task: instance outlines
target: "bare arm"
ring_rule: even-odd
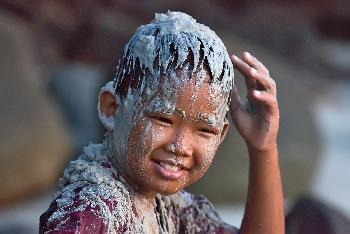
[[[279,123],[279,111],[276,96],[276,86],[274,80],[270,77],[268,69],[259,61],[245,51],[241,59],[236,56],[232,56],[232,61],[236,69],[243,74],[247,88],[247,101],[244,103],[241,102],[237,92],[236,87],[233,87],[231,98],[231,115],[235,125],[247,144],[249,155],[249,183],[248,192],[244,216],[240,230],[240,233],[278,234],[284,234],[284,219],[283,196],[278,157],[278,152],[276,142]]]

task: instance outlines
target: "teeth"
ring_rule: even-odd
[[[159,162],[160,165],[166,169],[174,171],[178,171],[181,170],[181,167],[173,165],[171,165],[165,162]]]

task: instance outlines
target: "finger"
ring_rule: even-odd
[[[269,75],[269,71],[263,63],[261,62],[255,57],[248,52],[244,52],[242,57],[243,61],[247,63],[250,66],[265,74]]]
[[[232,55],[231,58],[233,64],[238,71],[244,76],[247,89],[247,90],[256,89],[256,83],[255,79],[251,79],[253,78],[251,74],[253,69],[256,70],[253,68],[252,68],[245,62],[241,59],[235,55]]]
[[[262,91],[266,91],[270,93],[275,96],[276,96],[276,84],[274,80],[265,74],[260,73],[256,72],[252,72],[252,75],[255,79],[258,85],[258,90]]]
[[[252,67],[253,67],[259,71],[265,73],[265,74],[269,74],[269,71],[263,63],[261,62],[255,57],[248,52],[244,52],[242,58],[246,63]]]
[[[238,92],[236,86],[233,85],[231,92],[231,103],[230,105],[231,111],[236,112],[242,105]]]
[[[264,91],[254,90],[253,93],[253,98],[256,99],[257,102],[262,102],[267,112],[271,114],[275,113],[278,109],[278,105],[276,97],[269,93]]]

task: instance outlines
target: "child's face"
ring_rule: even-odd
[[[135,112],[140,112],[135,119],[130,132],[129,137],[126,154],[122,161],[124,168],[119,168],[129,182],[136,185],[139,191],[145,195],[154,195],[155,193],[170,194],[174,193],[197,180],[206,172],[211,163],[217,149],[226,134],[228,127],[228,123],[225,117],[225,111],[227,100],[225,95],[219,95],[213,90],[213,86],[207,82],[208,76],[206,80],[195,92],[195,78],[182,82],[181,87],[176,95],[175,102],[175,111],[168,115],[166,111],[152,110],[143,107]],[[167,97],[160,95],[158,91],[157,98],[158,102],[170,102]],[[149,105],[153,100],[148,100],[145,106]]]

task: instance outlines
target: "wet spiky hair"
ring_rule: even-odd
[[[204,70],[208,71],[211,78],[214,82],[219,81],[227,85],[221,86],[225,89],[231,89],[233,80],[233,67],[228,54],[224,45],[218,36],[207,26],[197,23],[195,19],[185,13],[168,11],[166,14],[156,14],[155,19],[148,24],[140,26],[125,47],[122,58],[119,62],[114,80],[115,84],[115,93],[122,97],[126,96],[129,91],[136,88],[145,88],[145,82],[153,83],[159,81],[160,76],[170,70],[174,70],[183,68],[187,65],[186,69],[192,74]]]

